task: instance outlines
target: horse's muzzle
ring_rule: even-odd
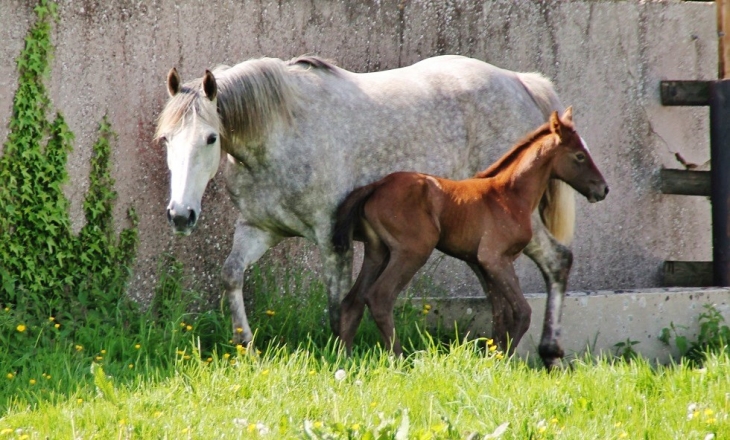
[[[174,231],[181,234],[188,235],[196,225],[197,220],[197,216],[194,210],[187,208],[179,210],[168,207],[167,214],[168,223],[172,226]]]

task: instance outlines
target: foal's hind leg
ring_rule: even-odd
[[[244,275],[246,268],[255,262],[271,247],[279,242],[281,238],[260,229],[252,227],[239,218],[236,223],[232,249],[223,266],[222,277],[228,296],[233,328],[233,340],[237,343],[248,344],[253,340],[253,335],[247,319],[242,292]]]
[[[374,243],[366,242],[362,268],[354,285],[342,302],[340,314],[340,330],[339,335],[346,347],[349,354],[352,350],[353,340],[363,316],[365,304],[365,294],[372,285],[383,270],[388,256],[387,250],[379,240]]]
[[[427,261],[431,252],[419,253],[404,251],[396,251],[391,249],[389,260],[385,268],[365,296],[366,303],[385,343],[386,348],[391,349],[397,356],[402,354],[401,346],[395,333],[393,310],[398,295],[416,273]]]
[[[541,340],[538,349],[541,358],[548,369],[558,367],[564,352],[559,343],[561,328],[560,324],[564,297],[567,287],[567,283],[573,257],[571,250],[557,241],[549,232],[543,224],[538,214],[534,213],[532,217],[533,237],[523,252],[538,265],[546,282],[547,292],[547,300]]]

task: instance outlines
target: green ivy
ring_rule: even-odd
[[[77,236],[72,233],[69,215],[69,203],[63,192],[63,184],[67,181],[66,162],[74,137],[59,112],[51,121],[47,116],[51,105],[44,82],[52,57],[51,28],[56,16],[56,3],[41,0],[35,8],[36,20],[25,39],[25,46],[17,60],[19,79],[13,105],[8,135],[0,162],[0,292],[0,305],[17,309],[39,317],[66,312],[108,314],[109,306],[118,303],[123,296],[137,244],[136,215],[132,209],[128,213],[133,227],[124,230],[116,237],[113,224],[113,207],[116,195],[109,169],[111,145],[115,137],[106,118],[100,123],[98,140],[93,147],[89,188],[84,201],[85,225]]]

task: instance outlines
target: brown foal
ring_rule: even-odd
[[[435,248],[451,256],[467,262],[477,275],[493,309],[493,337],[501,349],[515,348],[529,327],[531,311],[518,283],[513,262],[532,238],[531,215],[538,206],[551,179],[561,179],[592,202],[604,200],[609,188],[572,123],[572,106],[560,117],[554,111],[549,121],[527,136],[494,164],[471,179],[456,181],[414,172],[396,172],[374,183],[355,189],[338,207],[333,242],[336,249],[346,250],[352,238],[364,242],[364,261],[356,282],[341,304],[339,336],[349,353],[366,304],[387,346],[397,354],[403,353],[394,330],[393,309],[398,294],[425,263]]]

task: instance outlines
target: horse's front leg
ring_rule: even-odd
[[[542,272],[546,284],[547,294],[547,300],[541,339],[538,348],[539,354],[547,369],[552,369],[559,366],[564,353],[559,341],[561,333],[561,323],[562,308],[573,258],[571,250],[557,241],[548,231],[537,213],[532,215],[533,238],[524,250],[524,254],[534,261]]]
[[[271,247],[277,244],[282,238],[265,231],[249,225],[240,217],[236,223],[232,249],[223,266],[222,273],[223,282],[228,296],[232,322],[234,342],[249,345],[254,338],[246,316],[242,290],[245,270],[254,263]]]
[[[328,232],[323,232],[318,238],[318,245],[320,252],[322,267],[322,274],[328,293],[328,309],[330,325],[332,331],[335,336],[339,336],[340,318],[340,305],[343,297],[349,291],[352,284],[352,245],[348,251],[342,252],[336,252],[333,247],[331,241],[331,234]]]

